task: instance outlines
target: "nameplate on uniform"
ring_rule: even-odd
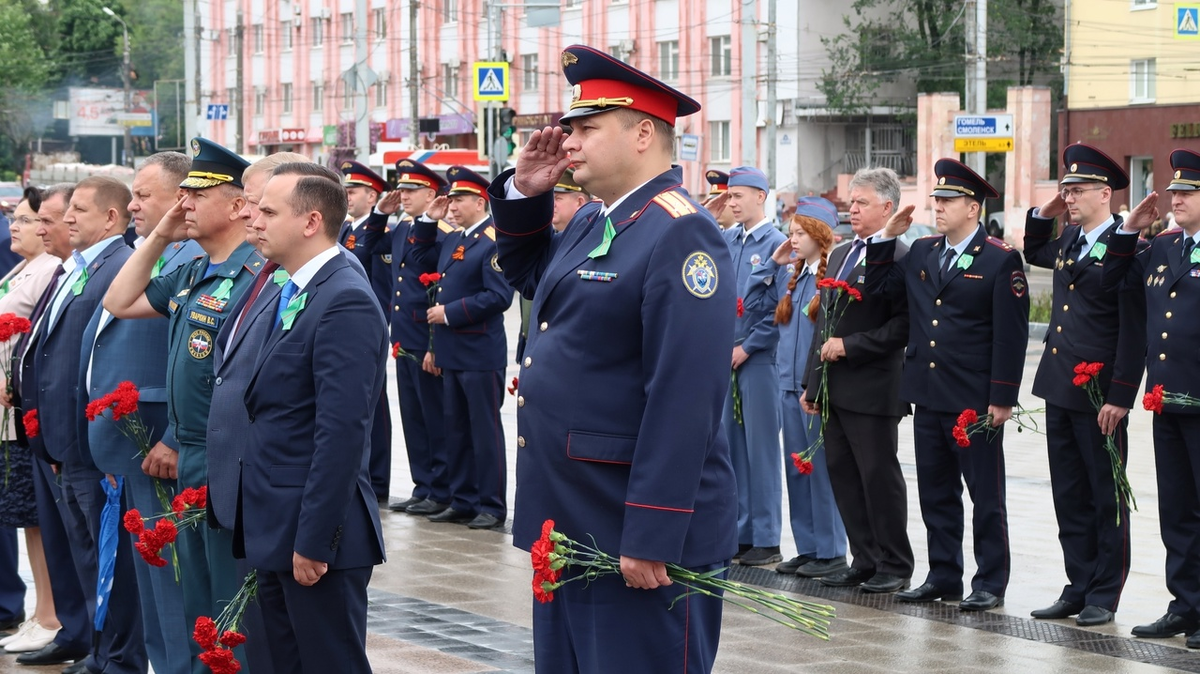
[[[188,311],[187,320],[192,323],[203,326],[209,327],[215,330],[219,328],[224,317],[222,316],[213,314],[198,308],[190,308]]]
[[[588,281],[611,282],[617,278],[618,274],[615,272],[609,272],[586,270],[577,270],[577,273],[581,280]]]

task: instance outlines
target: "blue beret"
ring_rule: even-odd
[[[769,192],[770,190],[767,178],[764,172],[757,168],[748,166],[743,166],[732,169],[729,174],[728,187],[741,186],[745,186],[759,189],[765,192]]]
[[[801,197],[797,202],[795,215],[809,217],[825,223],[833,230],[839,222],[837,207],[830,201],[821,197]]]

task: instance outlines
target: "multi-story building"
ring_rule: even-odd
[[[1156,2],[1152,0],[1128,0],[1121,2],[1068,2],[1065,8],[1066,81],[1067,107],[1059,114],[1060,145],[1081,141],[1100,147],[1127,168],[1132,186],[1113,195],[1114,208],[1122,204],[1135,205],[1154,189],[1160,191],[1159,210],[1169,212],[1169,196],[1162,191],[1170,178],[1170,150],[1183,147],[1200,152],[1200,10],[1195,3]]]
[[[198,132],[233,147],[240,124],[246,154],[290,149],[325,161],[338,153],[357,154],[349,122],[355,122],[355,80],[368,82],[366,122],[371,125],[373,141],[408,141],[412,86],[417,84],[416,116],[439,119],[439,133],[419,139],[424,147],[477,148],[476,124],[481,108],[473,99],[472,63],[501,60],[510,63],[510,99],[505,105],[517,110],[518,137],[535,126],[553,122],[570,103],[570,89],[560,73],[561,48],[577,42],[605,50],[696,97],[704,108],[699,114],[679,120],[677,134],[701,137],[696,160],[681,156],[687,188],[701,190],[703,170],[751,163],[766,168],[770,160],[767,93],[771,87],[776,95],[774,142],[775,185],[783,191],[801,194],[833,189],[838,174],[854,171],[864,161],[866,138],[873,139],[873,163],[887,163],[903,173],[914,173],[912,133],[897,125],[892,108],[878,108],[852,118],[829,113],[816,85],[828,60],[820,38],[841,31],[845,4],[834,0],[778,2],[775,36],[768,35],[768,0],[730,3],[713,0],[559,0],[558,8],[502,1],[489,6],[481,0],[437,0],[419,3],[415,46],[410,39],[409,3],[367,0],[367,16],[356,16],[354,0],[227,0],[201,4],[200,110],[210,103],[232,104],[227,121],[199,121]],[[366,67],[356,68],[356,29],[366,21]],[[767,68],[768,39],[776,44],[775,68]],[[238,86],[239,14],[242,29],[240,98]],[[410,50],[416,46],[418,69],[410,73]]]

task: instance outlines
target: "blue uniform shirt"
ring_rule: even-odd
[[[770,260],[771,256],[786,237],[774,227],[770,220],[764,220],[745,234],[744,226],[735,226],[723,231],[737,274],[736,288],[740,298],[745,298],[752,272]],[[774,307],[767,309],[752,310],[745,307],[744,314],[735,321],[735,345],[741,345],[748,355],[761,351],[773,352],[779,339],[778,327],[774,325],[773,317]]]
[[[801,385],[814,338],[815,324],[807,315],[806,308],[816,293],[816,277],[806,264],[801,270],[801,276],[791,294],[793,313],[790,323],[776,326],[779,338],[776,353],[776,360],[781,390],[797,392],[803,390]],[[783,293],[787,292],[787,285],[791,278],[795,265],[804,265],[803,259],[782,267],[768,257],[763,264],[755,268],[750,277],[744,304],[746,312],[755,311],[769,311],[773,323],[774,312]]]

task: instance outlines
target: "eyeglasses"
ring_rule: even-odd
[[[1060,193],[1061,198],[1065,201],[1069,198],[1080,199],[1084,193],[1094,191],[1105,189],[1105,187],[1084,188],[1076,187],[1064,188]]]
[[[24,226],[35,225],[40,223],[39,219],[27,216],[22,216],[14,219],[15,224],[19,226]]]

